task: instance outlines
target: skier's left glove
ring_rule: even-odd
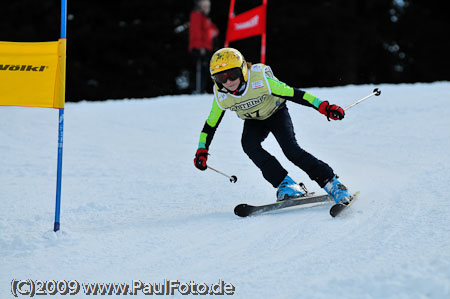
[[[208,150],[203,148],[198,148],[194,160],[194,164],[196,168],[203,171],[207,169],[207,164],[206,164],[208,156]]]
[[[337,105],[333,104],[330,105],[328,101],[323,101],[320,105],[318,111],[319,109],[319,112],[327,116],[327,118],[330,122],[330,118],[334,120],[340,120],[344,118],[345,114],[345,112],[343,108]]]

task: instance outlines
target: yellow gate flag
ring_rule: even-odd
[[[65,96],[66,40],[67,39],[59,39],[58,41],[52,42],[37,42],[33,43],[13,42],[0,42],[0,106],[20,106],[33,107],[64,108]]]

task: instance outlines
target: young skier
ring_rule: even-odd
[[[346,187],[340,182],[330,166],[307,152],[298,145],[286,101],[290,101],[316,109],[329,119],[340,120],[344,118],[345,112],[341,107],[331,104],[327,101],[323,101],[309,93],[289,86],[275,78],[270,67],[263,64],[251,64],[246,62],[243,56],[238,50],[231,48],[222,48],[214,53],[210,61],[210,73],[214,82],[214,98],[211,111],[200,135],[200,139],[194,161],[195,167],[201,170],[206,170],[209,146],[226,110],[234,111],[244,121],[244,125],[241,142],[244,151],[261,171],[264,178],[276,189],[277,201],[303,196],[304,191],[288,174],[275,157],[268,153],[261,145],[269,133],[273,134],[288,159],[301,169],[333,198],[336,203],[348,204],[350,195]]]

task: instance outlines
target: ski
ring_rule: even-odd
[[[247,204],[240,204],[235,207],[234,211],[235,215],[241,217],[245,217],[249,216],[286,208],[294,206],[316,203],[328,202],[333,200],[327,195],[308,195],[306,196],[297,198],[289,199],[282,201],[263,205],[255,206]]]
[[[337,203],[332,206],[330,210],[330,214],[332,217],[336,217],[337,216],[345,209],[352,205],[353,202],[357,199],[360,192],[359,190],[358,192],[357,192],[351,196],[350,195],[350,200],[349,204],[346,205],[341,203]]]

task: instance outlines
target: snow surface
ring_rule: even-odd
[[[209,160],[210,165],[239,179],[235,185],[213,171],[199,171],[192,166],[199,135],[211,106],[212,96],[167,96],[154,99],[72,103],[66,103],[65,118],[61,232],[52,232],[55,200],[58,112],[52,109],[9,107],[0,107],[0,298],[10,298],[12,279],[57,280],[76,280],[80,282],[131,282],[135,280],[154,283],[170,280],[212,284],[222,280],[235,286],[234,298],[450,298],[450,199],[448,195],[450,172],[450,81],[429,84],[371,85],[306,89],[320,98],[345,106],[379,87],[383,93],[350,109],[342,122],[331,122],[311,108],[288,103],[299,141],[304,148],[331,165],[351,191],[361,190],[360,199],[340,218],[329,217],[329,204],[300,210],[296,208],[248,218],[238,218],[233,213],[234,206],[240,203],[262,204],[275,200],[275,191],[243,152],[240,143],[242,123],[233,112],[227,112],[212,143]],[[274,138],[270,136],[263,145],[287,168],[294,179],[305,182],[311,191],[322,192],[304,173],[285,159]],[[81,290],[77,295],[60,297],[85,297]]]

